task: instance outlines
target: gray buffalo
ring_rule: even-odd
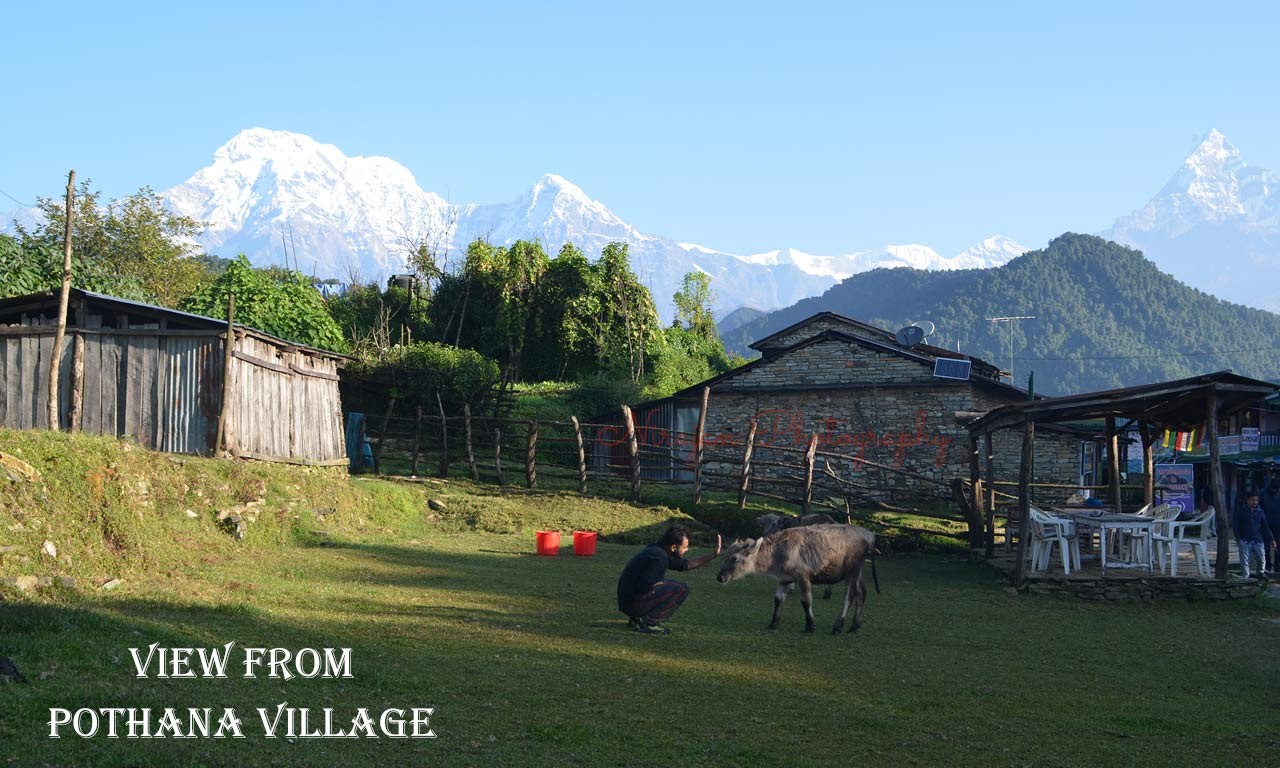
[[[862,527],[842,524],[828,524],[785,529],[771,536],[735,541],[725,552],[725,559],[717,578],[721,584],[756,573],[766,573],[778,580],[770,629],[776,629],[779,623],[781,608],[791,584],[799,584],[806,618],[805,632],[814,632],[816,623],[812,610],[812,584],[833,584],[844,581],[846,589],[842,610],[833,627],[833,634],[843,629],[851,602],[856,606],[849,633],[857,631],[861,625],[867,591],[862,579],[863,565],[869,557],[876,590],[880,590],[875,564],[875,535]]]
[[[796,527],[836,523],[836,521],[828,515],[823,513],[812,513],[799,516],[768,513],[757,517],[756,521],[762,530],[762,536],[769,536],[779,531]],[[832,585],[828,584],[823,593],[823,599],[830,599],[833,593]]]

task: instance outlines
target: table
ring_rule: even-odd
[[[1127,559],[1112,563],[1109,567],[1146,567],[1148,571],[1153,573],[1151,538],[1155,522],[1152,518],[1140,515],[1096,510],[1087,511],[1056,508],[1051,511],[1060,516],[1068,518],[1079,527],[1093,528],[1100,531],[1101,546],[1100,551],[1102,572],[1105,576],[1108,566],[1108,531],[1114,531],[1118,533],[1125,531],[1145,533],[1146,545],[1143,549],[1144,561],[1135,561],[1131,549]],[[1120,547],[1119,552],[1123,553],[1124,549]]]

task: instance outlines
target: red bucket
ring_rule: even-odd
[[[553,556],[558,555],[560,543],[560,535],[559,531],[536,531],[536,550],[538,555],[547,556]]]
[[[595,553],[597,533],[593,531],[573,531],[573,540],[574,554],[578,556],[593,556]]]

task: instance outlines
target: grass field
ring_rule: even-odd
[[[665,637],[629,633],[612,603],[616,575],[636,546],[602,543],[595,558],[535,557],[532,530],[543,525],[597,527],[622,540],[644,541],[675,512],[565,495],[484,496],[478,488],[319,479],[275,467],[266,469],[266,496],[289,491],[302,510],[331,497],[337,505],[320,537],[306,518],[250,530],[245,542],[233,542],[208,521],[213,505],[194,520],[162,503],[140,517],[159,517],[149,559],[113,550],[71,561],[83,584],[33,595],[4,591],[0,605],[0,655],[14,659],[31,684],[0,684],[0,765],[29,766],[541,766],[772,765],[1173,766],[1266,765],[1280,747],[1276,690],[1280,605],[1268,598],[1231,604],[1175,603],[1103,605],[1011,594],[986,567],[952,554],[902,554],[878,558],[882,594],[871,593],[862,633],[804,635],[799,600],[788,602],[780,631],[766,632],[773,586],[763,578],[719,586],[712,567],[686,574],[693,591]],[[136,679],[128,650],[155,642],[168,646],[350,647],[353,679]],[[46,739],[50,707],[235,707],[246,719],[244,740]],[[432,706],[436,740],[265,740],[254,709],[284,702],[296,707],[332,707],[349,718],[357,708]],[[0,535],[27,543],[34,524],[20,502],[39,491],[0,485]],[[234,498],[231,463],[193,461],[182,471],[206,473]],[[833,620],[839,600],[814,602],[820,630]],[[47,448],[29,442],[23,454],[51,474]],[[446,513],[426,514],[424,492],[447,501]],[[127,580],[113,591],[92,588],[109,573]],[[187,523],[198,526],[184,545],[171,546]],[[3,568],[32,571],[38,561],[10,565]],[[125,461],[93,443],[107,461]]]

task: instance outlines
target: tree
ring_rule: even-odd
[[[676,317],[675,322],[677,326],[682,324],[700,338],[719,341],[719,337],[711,307],[714,300],[710,274],[700,271],[694,271],[684,275],[680,289],[672,296],[676,309]]]
[[[37,242],[22,242],[5,235],[0,235],[0,298],[23,295],[53,289],[59,285],[62,279],[63,255],[61,247]],[[116,273],[101,262],[87,261],[73,250],[73,287],[133,300],[142,301],[148,299],[140,282],[134,278]]]
[[[73,257],[104,272],[137,279],[146,298],[166,306],[175,306],[209,277],[209,264],[199,258],[200,252],[193,239],[205,228],[201,222],[168,211],[160,195],[147,186],[122,200],[100,203],[101,193],[91,188],[91,179],[79,183],[72,225]],[[38,197],[37,206],[43,215],[43,222],[30,230],[18,224],[16,228],[24,248],[62,247],[66,219],[64,202],[59,198]]]
[[[344,353],[350,349],[338,325],[330,315],[323,299],[308,278],[297,272],[277,267],[255,270],[244,255],[239,255],[222,275],[183,301],[180,306],[182,310],[217,318],[227,318],[228,294],[235,292],[235,322],[278,337],[307,345]]]

